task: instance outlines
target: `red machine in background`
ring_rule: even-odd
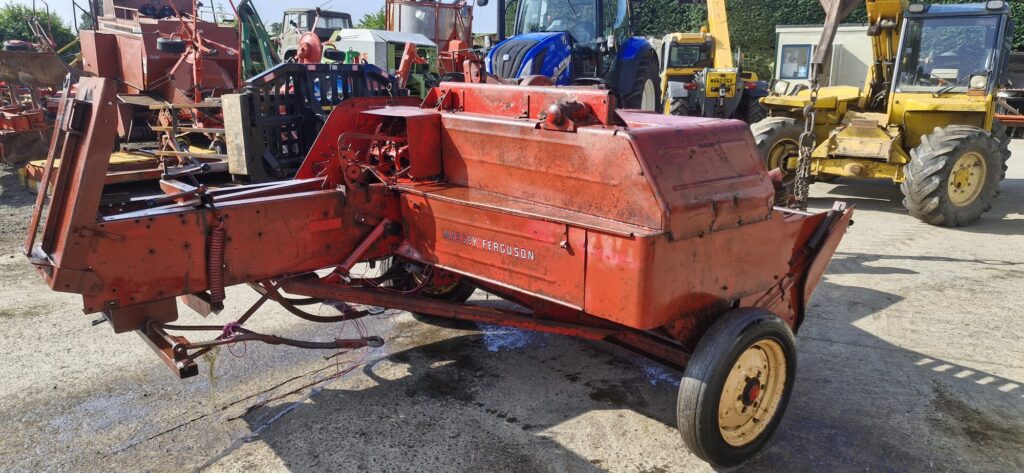
[[[444,3],[439,0],[387,0],[385,5],[387,30],[391,31],[423,34],[438,46],[439,62],[438,67],[441,75],[464,72],[463,65],[466,60],[478,58],[473,50],[472,27],[474,0],[455,0],[451,3]]]
[[[220,24],[200,19],[195,2],[191,0],[164,0],[159,10],[156,3],[146,0],[104,0],[103,16],[98,17],[98,30],[82,30],[81,37],[84,69],[101,77],[119,78],[119,94],[152,94],[162,100],[177,104],[196,102],[236,90],[240,86],[239,69],[239,34],[235,26]]]
[[[239,52],[239,31],[234,23],[222,23],[203,17],[196,0],[104,0],[102,15],[97,18],[96,29],[80,31],[84,71],[95,75],[118,80],[117,130],[121,143],[157,141],[161,147],[151,154],[118,154],[126,163],[126,170],[112,174],[108,182],[151,178],[166,173],[171,166],[188,171],[203,169],[222,171],[227,169],[223,116],[217,98],[240,87],[242,63]]]
[[[82,294],[86,313],[102,313],[116,332],[136,331],[182,377],[197,374],[196,358],[215,346],[249,340],[311,348],[380,346],[384,340],[371,336],[322,342],[295,340],[251,331],[242,325],[269,299],[308,321],[325,322],[356,319],[369,313],[347,305],[337,317],[306,313],[285,293],[609,341],[685,371],[679,394],[678,426],[689,448],[716,465],[736,465],[760,450],[778,423],[793,388],[796,358],[793,334],[802,324],[808,302],[851,220],[852,210],[839,203],[831,212],[813,214],[772,207],[776,189],[755,150],[750,130],[742,122],[615,111],[615,97],[607,90],[443,82],[424,99],[368,97],[346,100],[334,109],[294,180],[216,190],[165,180],[166,197],[115,202],[100,200],[111,145],[115,84],[108,80],[83,78],[73,100],[63,100],[43,186],[52,185],[52,198],[40,191],[24,252],[53,290]],[[177,298],[204,316],[220,311],[227,286],[247,283],[263,296],[243,315],[211,325],[179,325]],[[521,310],[508,310],[465,303],[476,287],[520,304]],[[204,330],[219,335],[197,342],[177,334]],[[378,275],[362,276],[352,268],[361,263],[378,265]]]

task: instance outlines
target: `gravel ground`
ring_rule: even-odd
[[[687,452],[675,429],[675,395],[680,374],[614,347],[555,336],[485,326],[463,330],[425,325],[406,314],[382,314],[367,321],[365,329],[385,336],[389,343],[381,349],[326,358],[324,353],[256,345],[221,351],[212,365],[204,361],[200,377],[177,381],[135,334],[114,335],[106,324],[92,327],[75,296],[50,292],[18,252],[34,197],[20,188],[10,169],[0,170],[0,389],[0,471],[79,470],[146,471],[210,470],[215,471],[707,471],[712,469]],[[824,210],[837,198],[858,205],[856,220],[815,296],[798,339],[800,360],[796,388],[784,420],[767,448],[740,471],[1024,471],[1024,345],[1018,313],[1024,292],[1024,145],[1014,142],[1015,157],[995,208],[978,225],[958,230],[929,227],[904,214],[897,188],[884,182],[845,181],[813,187],[813,207]],[[322,337],[354,333],[356,326],[325,328],[295,321],[282,310],[267,307],[253,319],[254,328],[297,337]],[[216,322],[245,309],[256,297],[246,289],[230,288],[228,309]],[[184,322],[197,323],[201,317],[184,314]]]

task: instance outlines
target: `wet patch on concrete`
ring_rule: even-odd
[[[1011,424],[994,415],[973,407],[958,397],[941,384],[933,381],[932,390],[935,397],[932,402],[932,407],[938,415],[930,419],[933,425],[945,432],[955,434],[959,433],[967,437],[972,443],[995,446],[1001,444],[1019,449],[1024,447],[1024,429],[1018,424]]]

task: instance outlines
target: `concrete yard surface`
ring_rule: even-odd
[[[675,427],[675,398],[680,374],[614,346],[491,326],[443,327],[422,323],[408,314],[387,312],[368,318],[363,325],[310,325],[269,304],[252,319],[253,329],[299,338],[323,339],[364,330],[388,339],[381,349],[340,354],[252,344],[219,351],[213,363],[203,358],[199,377],[178,381],[136,334],[114,335],[107,324],[90,325],[97,315],[82,315],[79,297],[50,291],[19,251],[35,196],[19,187],[12,169],[0,169],[0,459],[0,471],[551,471],[689,472],[713,470],[686,450]],[[813,208],[822,210],[838,198],[858,206],[854,222],[814,299],[797,339],[799,359],[795,391],[780,427],[764,451],[737,471],[1024,471],[1024,343],[1020,310],[1024,300],[1024,145],[1017,140],[1001,196],[979,224],[958,230],[928,226],[905,214],[898,187],[886,182],[845,180],[812,186]],[[227,310],[205,322],[223,324],[238,316],[258,297],[246,287],[229,288]],[[204,319],[183,309],[182,323],[201,323]],[[501,303],[479,291],[474,296],[483,303]]]

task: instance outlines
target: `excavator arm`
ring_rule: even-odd
[[[714,50],[714,67],[720,69],[729,69],[734,68],[727,14],[725,0],[707,0],[708,18],[708,24],[709,32],[713,38]]]
[[[862,3],[866,3],[866,7],[869,26],[868,34],[871,38],[873,55],[872,61],[861,99],[860,108],[864,110],[885,107],[884,95],[891,83],[895,58],[898,52],[899,28],[903,13],[908,5],[908,0],[828,0],[819,0],[826,14],[823,30],[812,59],[812,67],[814,76],[819,78],[828,73],[834,39],[840,23],[845,19]]]
[[[696,5],[705,4],[708,10],[707,19],[707,31],[713,40],[713,67],[717,69],[725,69],[734,68],[731,45],[726,4],[726,0],[680,0],[680,4],[692,4]]]

